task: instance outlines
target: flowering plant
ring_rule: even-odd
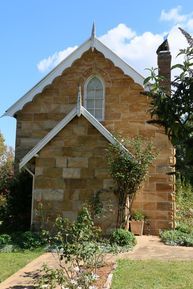
[[[59,268],[55,269],[50,268],[46,265],[43,266],[41,275],[38,281],[38,288],[44,289],[42,288],[52,289],[58,286],[62,289],[95,289],[94,284],[98,277],[96,273],[97,266],[100,266],[103,260],[103,255],[97,241],[99,237],[99,230],[95,227],[93,222],[87,209],[83,208],[80,212],[75,222],[70,222],[69,220],[60,217],[56,219],[54,230],[54,235],[49,235],[49,243],[55,244],[56,252]]]

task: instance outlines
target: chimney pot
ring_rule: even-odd
[[[163,41],[163,42],[158,48],[156,52],[158,56],[157,55],[158,72],[159,76],[165,77],[164,78],[160,83],[167,93],[170,93],[171,89],[171,54],[169,49],[169,45],[167,39]]]

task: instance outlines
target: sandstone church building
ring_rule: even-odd
[[[175,207],[174,196],[174,179],[169,173],[174,162],[174,150],[162,128],[147,123],[151,118],[149,113],[150,99],[141,93],[144,89],[143,84],[144,78],[101,42],[96,38],[94,26],[91,37],[80,46],[6,111],[4,115],[15,117],[17,121],[15,156],[16,166],[21,170],[27,170],[33,177],[31,223],[33,227],[38,228],[40,221],[39,203],[41,203],[48,222],[52,222],[59,214],[74,221],[82,205],[99,190],[105,189],[101,196],[103,202],[106,207],[111,203],[111,208],[102,221],[103,229],[107,231],[114,227],[116,223],[116,217],[117,199],[113,189],[114,185],[107,168],[106,155],[106,149],[109,143],[114,143],[114,134],[119,134],[127,138],[139,135],[152,140],[157,148],[159,153],[157,159],[150,168],[148,177],[142,189],[138,193],[134,202],[134,210],[141,210],[149,220],[151,234],[158,234],[159,230],[173,227]],[[169,76],[171,58],[169,49],[158,49],[158,63],[161,74]]]

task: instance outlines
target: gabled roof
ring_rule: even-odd
[[[121,147],[126,150],[126,149],[109,131],[92,115],[81,105],[81,97],[79,93],[77,105],[74,109],[72,109],[70,113],[52,129],[35,147],[24,156],[19,165],[19,169],[20,169],[26,165],[31,159],[37,155],[39,151],[43,148],[70,122],[73,118],[77,116],[78,117],[83,116],[112,144],[119,143]]]
[[[137,72],[130,66],[99,40],[96,37],[93,30],[91,37],[81,45],[73,52],[67,57],[38,83],[22,97],[16,102],[5,112],[3,116],[14,116],[16,112],[22,109],[24,105],[33,100],[34,96],[42,92],[45,87],[53,82],[56,77],[60,76],[65,69],[71,66],[73,62],[81,57],[83,53],[90,49],[95,49],[103,54],[105,57],[113,62],[115,66],[119,67],[125,74],[129,76],[137,83],[143,86],[144,77]]]

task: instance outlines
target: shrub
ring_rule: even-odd
[[[25,231],[27,232],[16,232],[9,235],[8,234],[4,234],[0,235],[0,251],[2,252],[6,252],[15,250],[26,249],[34,249],[43,245],[45,245],[46,241],[42,235],[43,234],[36,233],[29,231]]]
[[[95,227],[87,208],[83,208],[80,212],[75,222],[71,222],[68,220],[60,217],[56,219],[56,221],[53,234],[49,236],[49,241],[55,243],[60,269],[53,269],[46,266],[43,266],[41,275],[37,283],[38,288],[43,288],[45,287],[49,289],[54,288],[58,285],[62,288],[67,288],[71,289],[80,288],[84,289],[89,288],[93,288],[93,284],[97,277],[95,273],[96,271],[96,267],[100,266],[103,256],[97,241],[99,236],[99,232]]]
[[[192,232],[193,228],[188,225],[184,223],[179,223],[177,227],[176,226],[176,230],[180,231],[184,233],[190,234]]]
[[[168,230],[160,232],[160,237],[163,242],[167,245],[176,246],[176,245],[181,246],[188,246],[192,247],[193,245],[193,233],[189,233],[183,232],[180,230]]]
[[[130,232],[120,228],[119,229],[115,229],[112,233],[111,238],[110,236],[111,243],[114,243],[120,246],[124,246],[133,247],[136,243],[136,239],[133,233]]]
[[[19,236],[18,242],[18,246],[19,244],[21,248],[26,249],[32,249],[40,247],[45,244],[45,240],[42,238],[41,234],[29,231],[27,231],[23,233]]]
[[[178,224],[179,227],[193,228],[193,188],[189,183],[185,183],[185,182],[178,179],[176,183],[176,220]]]
[[[0,248],[11,243],[11,236],[7,234],[1,234],[0,237]]]
[[[21,172],[18,176],[14,178],[10,184],[9,189],[9,193],[7,197],[6,205],[0,215],[2,223],[1,226],[1,232],[25,231],[29,230],[30,226],[31,212],[31,195],[32,181],[32,177],[26,172]]]
[[[18,248],[11,244],[7,244],[9,245],[6,245],[2,247],[0,247],[0,253],[6,253],[17,252],[18,250]]]

